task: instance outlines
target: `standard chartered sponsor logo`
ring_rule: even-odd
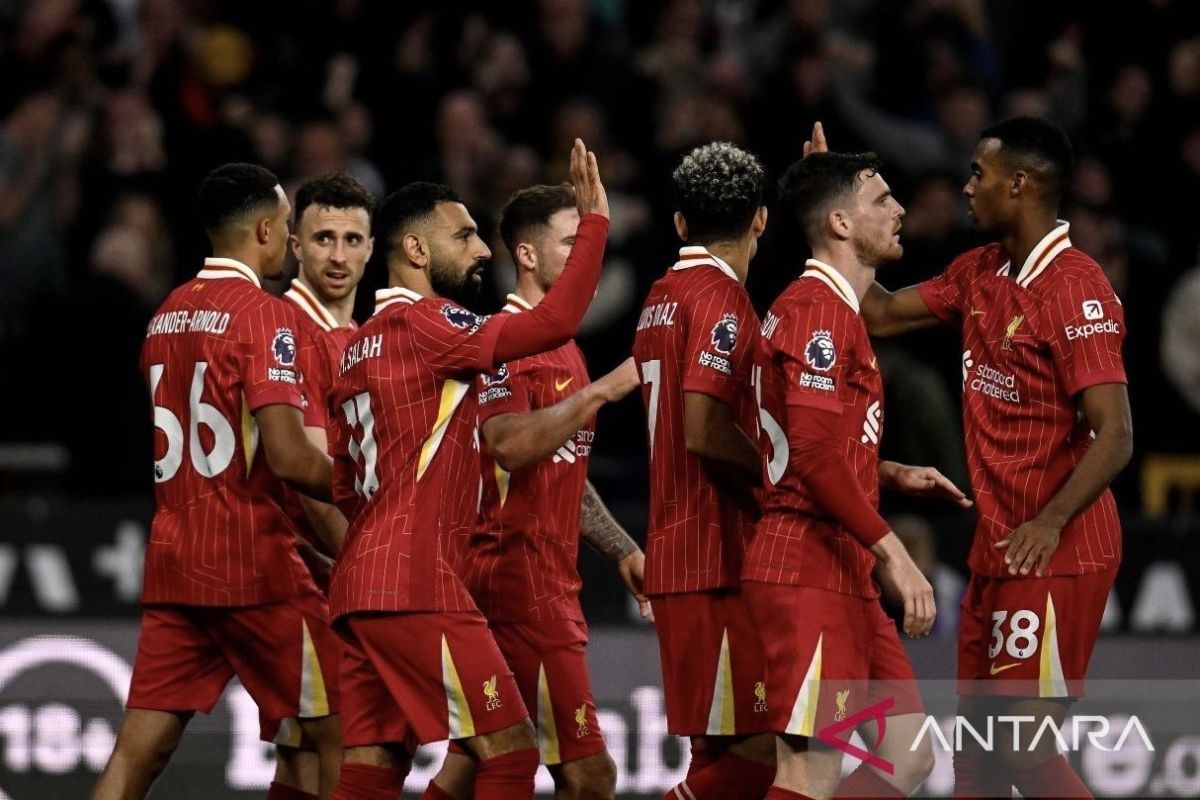
[[[1115,335],[1120,333],[1120,325],[1116,320],[1108,319],[1101,322],[1089,323],[1077,326],[1071,325],[1064,326],[1065,333],[1069,341],[1090,337],[1094,335],[1105,334]]]
[[[1020,396],[1017,388],[1015,375],[1006,373],[987,364],[978,364],[970,375],[970,388],[983,394],[1006,402],[1015,403],[1020,403]],[[964,358],[964,370],[968,367],[969,359]]]

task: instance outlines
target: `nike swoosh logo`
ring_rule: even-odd
[[[556,391],[562,391],[568,387],[573,380],[573,376],[572,378],[568,378],[564,381],[555,380],[555,387]]]
[[[993,676],[999,673],[1020,665],[1020,662],[1005,665],[997,667],[993,661],[990,667],[990,674]]]

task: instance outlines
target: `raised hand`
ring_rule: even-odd
[[[581,217],[591,212],[609,218],[609,206],[605,189],[600,177],[597,161],[594,153],[586,149],[582,140],[577,138],[572,149],[570,159],[570,176],[576,195],[577,208]]]

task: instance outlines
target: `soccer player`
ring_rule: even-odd
[[[327,398],[342,350],[358,328],[351,316],[358,285],[372,251],[373,241],[370,235],[370,216],[375,200],[357,180],[341,173],[306,181],[296,192],[294,233],[288,239],[300,272],[282,297],[293,305],[302,344],[297,355],[297,365],[303,377],[305,432],[314,445],[326,452]],[[332,561],[343,541],[347,522],[336,507],[285,487],[283,507],[299,533],[297,546],[319,589],[327,594]],[[291,719],[281,723],[263,720],[262,739],[274,742],[281,752],[289,752],[290,757],[277,759],[275,782],[281,785],[312,788],[317,775],[316,753]],[[326,676],[326,682],[337,682],[336,673]]]
[[[356,179],[341,173],[309,180],[296,191],[296,229],[289,242],[300,271],[283,297],[294,305],[305,345],[298,355],[306,395],[305,430],[311,440],[323,450],[327,448],[327,397],[343,350],[358,328],[352,317],[357,288],[374,247],[369,227],[375,198]],[[287,509],[302,536],[301,551],[320,588],[327,590],[331,558],[337,554],[323,543],[328,542],[339,548],[344,537],[347,521],[333,505],[318,502],[299,493],[289,493]]]
[[[762,480],[758,449],[751,439],[756,423],[749,378],[750,355],[759,323],[743,284],[768,215],[762,201],[765,175],[756,157],[728,143],[714,143],[692,150],[673,173],[676,231],[683,242],[678,261],[651,288],[638,321],[633,350],[639,369],[648,422],[650,495],[645,592],[650,595],[659,642],[669,732],[691,738],[691,760],[686,780],[665,795],[672,800],[720,800],[763,796],[774,776],[774,744],[768,728],[764,661],[758,635],[747,614],[739,588],[742,559],[758,513],[752,490]]]
[[[480,480],[474,378],[507,362],[555,348],[570,341],[596,289],[608,227],[608,205],[594,156],[577,140],[571,154],[571,174],[581,219],[566,267],[544,299],[530,311],[479,318],[459,304],[478,292],[483,266],[490,253],[458,195],[445,185],[412,183],[385,199],[374,220],[374,236],[387,257],[390,288],[378,292],[376,310],[344,351],[331,403],[336,500],[351,521],[331,582],[331,609],[343,640],[342,691],[347,700],[343,739],[347,751],[335,797],[345,800],[394,799],[401,791],[413,751],[420,744],[447,738],[457,741],[475,762],[474,800],[530,798],[539,758],[534,733],[515,681],[456,568],[457,539],[473,533],[479,506]]]
[[[973,222],[996,242],[960,255],[942,275],[892,294],[876,285],[863,300],[863,314],[872,333],[886,335],[942,322],[961,329],[964,431],[973,492],[979,503],[979,517],[969,560],[971,576],[962,608],[958,644],[960,715],[976,719],[987,714],[1021,714],[1063,722],[1072,699],[1083,695],[1085,673],[1122,552],[1120,520],[1108,485],[1132,455],[1132,428],[1121,349],[1126,330],[1121,304],[1098,264],[1071,244],[1067,223],[1057,218],[1058,208],[1073,163],[1070,141],[1060,128],[1042,119],[1015,117],[983,130],[964,191]],[[1025,796],[1091,796],[1050,739],[1031,753],[1003,745],[1004,763],[985,771],[983,754],[975,749],[956,754],[956,796],[1009,796],[1012,784]]]
[[[142,797],[166,764],[194,712],[209,712],[234,674],[255,700],[265,720],[298,719],[298,727],[320,753],[320,796],[330,797],[340,757],[334,658],[337,648],[322,598],[294,548],[295,531],[277,506],[279,479],[318,499],[330,499],[331,459],[304,436],[297,354],[299,345],[290,307],[260,289],[261,278],[279,275],[286,252],[290,206],[275,176],[259,166],[227,163],[203,179],[197,207],[214,252],[197,276],[171,293],[149,323],[140,363],[150,386],[156,432],[156,510],[146,551],[141,630],[125,715],[114,750],[94,792],[97,799]],[[312,797],[276,783],[270,798]]]
[[[599,728],[585,656],[587,629],[579,601],[580,579],[576,567],[580,537],[614,562],[629,591],[649,608],[641,589],[644,554],[608,511],[587,478],[588,458],[594,443],[596,410],[604,403],[618,400],[639,384],[632,358],[594,383],[589,380],[582,352],[572,340],[554,350],[503,364],[498,372],[481,376],[477,382],[480,429],[486,446],[482,463],[483,505],[479,524],[464,554],[460,570],[514,676],[525,704],[534,719],[541,759],[554,779],[558,798],[613,798],[616,771]],[[499,230],[518,272],[515,292],[509,295],[503,313],[521,314],[535,307],[559,278],[574,243],[579,220],[574,191],[569,184],[533,186],[516,192],[502,211]],[[469,798],[471,760],[452,750],[427,796]]]
[[[970,502],[937,470],[878,461],[883,421],[883,383],[858,305],[879,267],[900,257],[899,232],[904,211],[883,179],[874,156],[819,153],[792,164],[780,181],[780,205],[793,210],[815,256],[772,306],[764,320],[751,371],[763,442],[764,486],[763,513],[745,558],[742,589],[765,648],[772,728],[778,735],[778,771],[767,798],[904,797],[918,787],[934,764],[930,745],[908,752],[924,718],[915,677],[892,620],[884,613],[872,572],[904,606],[904,629],[913,638],[927,635],[936,616],[932,589],[877,509],[880,487]],[[878,715],[886,718],[887,738],[865,725],[864,736],[894,768],[889,775],[866,762],[839,786],[842,750],[823,744],[818,735],[824,729],[878,703],[887,702]]]

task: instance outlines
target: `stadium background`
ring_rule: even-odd
[[[1050,116],[1072,133],[1079,159],[1067,207],[1073,241],[1101,263],[1125,304],[1136,457],[1114,486],[1126,523],[1127,556],[1110,606],[1096,671],[1105,678],[1195,677],[1200,569],[1194,501],[1200,482],[1200,5],[1186,0],[1130,0],[1105,4],[1024,0],[572,0],[389,2],[360,0],[0,0],[0,649],[0,797],[82,796],[104,759],[120,709],[119,677],[135,645],[141,551],[151,510],[150,406],[136,364],[145,323],[167,290],[196,272],[206,246],[190,212],[197,181],[219,162],[247,159],[272,168],[290,190],[307,178],[343,169],[381,195],[415,178],[456,186],[486,232],[512,189],[565,178],[569,142],[580,135],[597,153],[614,212],[605,278],[579,340],[596,375],[627,354],[641,297],[676,254],[667,179],[681,155],[696,144],[723,138],[750,148],[776,176],[798,154],[813,120],[822,119],[835,150],[876,149],[904,206],[906,257],[880,276],[893,287],[928,277],[974,241],[959,192],[979,130],[991,119],[1025,112]],[[670,784],[678,748],[657,735],[653,632],[636,621],[610,567],[586,550],[581,557],[598,693],[629,797],[656,796]],[[965,486],[959,422],[960,357],[955,334],[937,331],[880,345],[888,405],[884,453],[898,460],[937,465]],[[186,740],[157,797],[257,796],[265,755],[237,733],[241,698],[234,692]],[[942,614],[936,638],[913,649],[919,673],[944,678],[952,657],[953,616],[972,519],[935,506],[892,503],[886,509],[934,581]],[[636,539],[644,535],[646,484],[642,411],[634,397],[601,413],[591,477]],[[773,216],[747,283],[760,311],[800,269],[805,254],[792,225]],[[511,267],[496,236],[483,311],[495,310],[511,280]],[[372,263],[358,295],[360,320],[384,274]],[[1195,787],[1177,782],[1139,784],[1132,793]]]

